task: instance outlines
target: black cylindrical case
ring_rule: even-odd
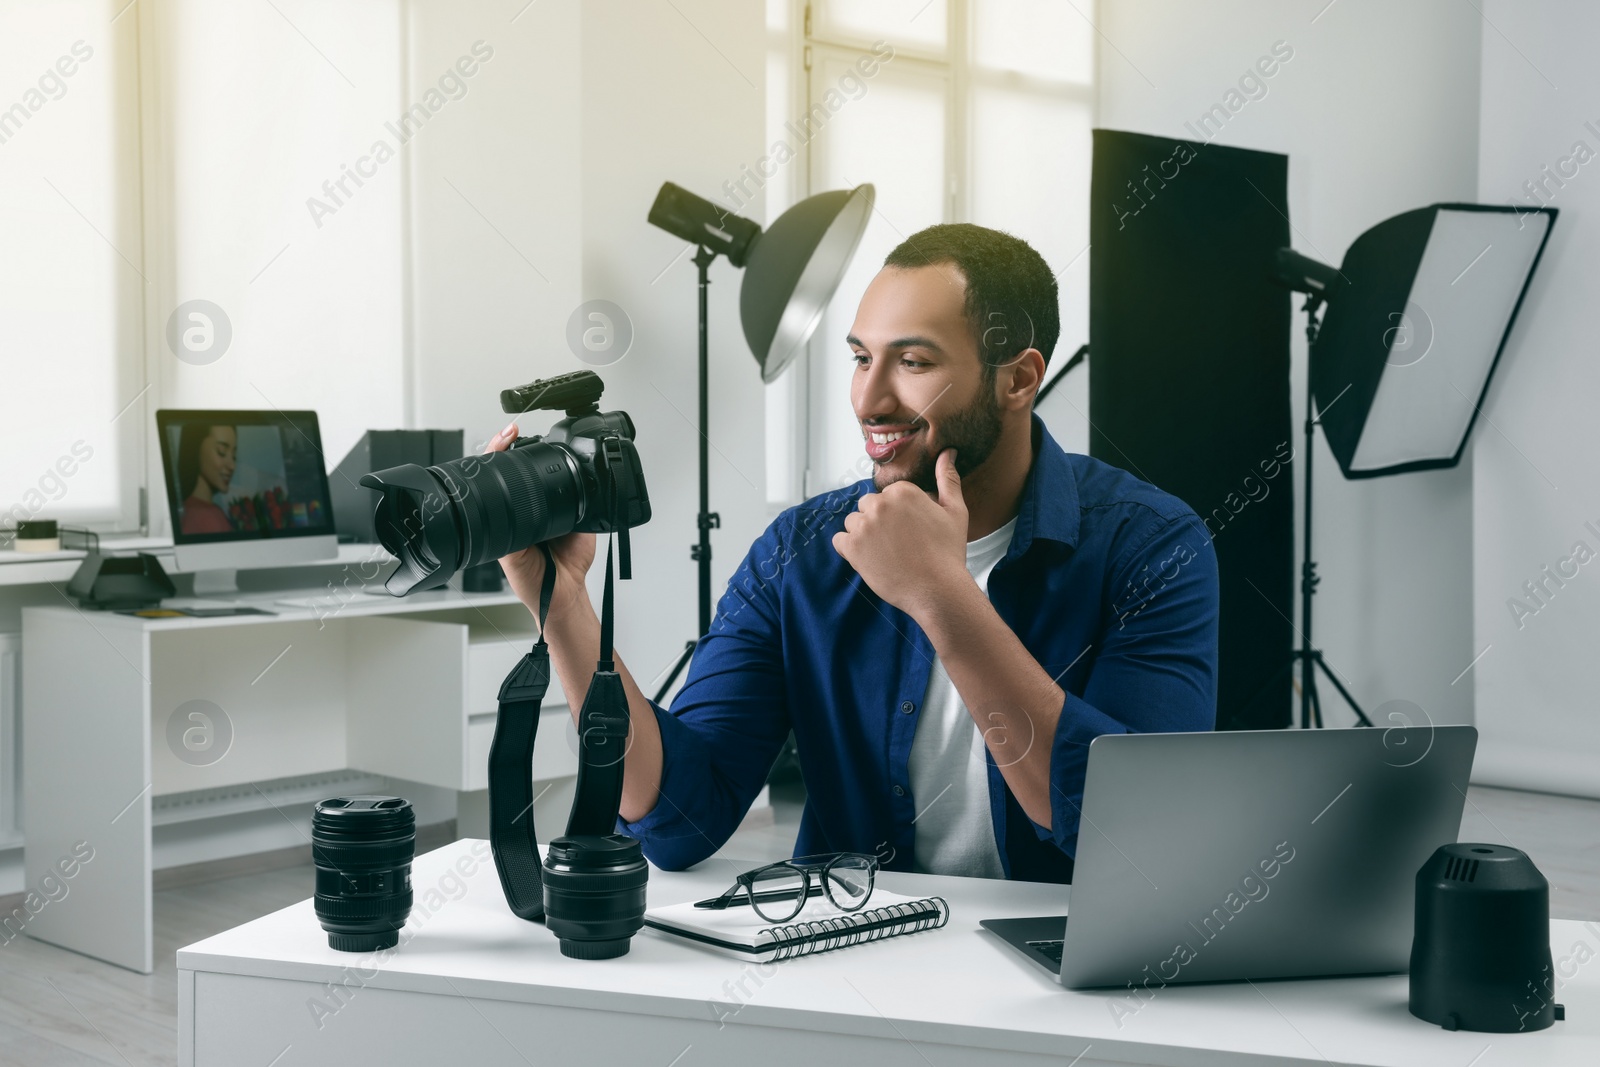
[[[1554,980],[1550,947],[1548,882],[1526,854],[1506,845],[1459,843],[1441,846],[1417,873],[1414,938],[1411,956],[1409,1009],[1413,1015],[1451,1030],[1505,1033],[1546,1029],[1561,1015],[1554,1001]]]

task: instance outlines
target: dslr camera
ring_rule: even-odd
[[[509,448],[430,466],[404,465],[364,475],[359,484],[381,491],[374,524],[381,543],[401,561],[385,585],[395,596],[443,586],[454,573],[575,531],[617,535],[621,550],[620,578],[629,578],[628,530],[649,521],[650,508],[630,418],[625,412],[598,410],[604,383],[591,371],[578,371],[501,392],[504,411],[559,410],[566,413],[545,435],[517,439]],[[627,954],[632,935],[643,925],[648,867],[638,841],[616,832],[630,710],[610,646],[613,623],[611,559],[608,553],[600,655],[579,715],[580,754],[576,795],[566,834],[552,841],[542,863],[534,830],[531,766],[541,707],[552,674],[541,605],[539,639],[513,668],[500,689],[494,736],[489,755],[490,844],[509,908],[522,919],[546,923],[567,957],[605,960]],[[548,549],[544,595],[554,586]]]
[[[600,412],[599,403],[605,384],[593,371],[583,370],[501,391],[502,410],[517,415],[533,410],[562,410],[566,415],[544,435],[518,438],[507,450],[470,456],[428,467],[409,463],[364,475],[359,483],[382,493],[375,514],[375,531],[382,545],[401,562],[384,584],[394,596],[444,586],[453,573],[573,532],[609,533],[643,525],[652,515],[630,416],[621,411]]]

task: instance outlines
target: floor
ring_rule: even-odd
[[[18,1067],[141,1067],[176,1063],[176,951],[179,947],[306,898],[311,892],[311,867],[297,866],[156,892],[155,897],[156,973],[146,977],[23,937],[0,948],[0,1064]],[[1600,917],[1600,802],[1472,786],[1460,839],[1514,844],[1528,852],[1551,882],[1551,914],[1558,919]],[[789,855],[800,815],[797,795],[778,791],[771,806],[755,810],[726,847],[723,854],[755,862]]]

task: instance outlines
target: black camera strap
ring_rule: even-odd
[[[550,659],[545,636],[545,625],[556,577],[556,567],[547,544],[538,544],[545,563],[539,598],[539,637],[531,650],[526,653],[504,680],[498,694],[498,713],[489,756],[488,774],[492,854],[508,904],[516,915],[530,921],[543,921],[544,913],[541,859],[539,855],[533,813],[534,800],[531,764],[542,702],[550,682]]]
[[[624,781],[624,764],[630,720],[626,692],[613,658],[614,599],[613,578],[613,546],[619,550],[620,579],[632,577],[628,529],[619,511],[616,473],[622,463],[620,442],[615,437],[603,440],[604,455],[611,474],[609,494],[611,537],[608,537],[599,658],[578,721],[580,759],[575,799],[566,831],[568,835],[607,835],[615,832]]]
[[[545,565],[540,592],[538,641],[505,678],[498,695],[499,708],[488,765],[491,848],[509,908],[522,919],[544,921],[543,872],[534,823],[531,766],[542,700],[548,691],[551,667],[544,627],[555,584],[555,564],[547,544],[540,543]],[[604,835],[614,833],[622,794],[625,751],[630,722],[626,693],[613,659],[614,605],[612,544],[617,548],[619,578],[631,579],[631,556],[627,524],[620,513],[615,472],[623,462],[621,443],[612,437],[602,442],[603,454],[610,471],[609,500],[613,539],[608,537],[599,658],[578,720],[579,766],[574,804],[567,828],[567,835]]]

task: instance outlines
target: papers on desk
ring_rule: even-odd
[[[855,912],[842,912],[821,896],[808,902],[798,917],[790,923],[775,925],[765,922],[747,905],[718,910],[699,909],[691,902],[646,911],[645,926],[725,954],[760,962],[778,961],[945,926],[950,910],[943,897],[915,898],[877,889],[870,901],[875,906]]]

